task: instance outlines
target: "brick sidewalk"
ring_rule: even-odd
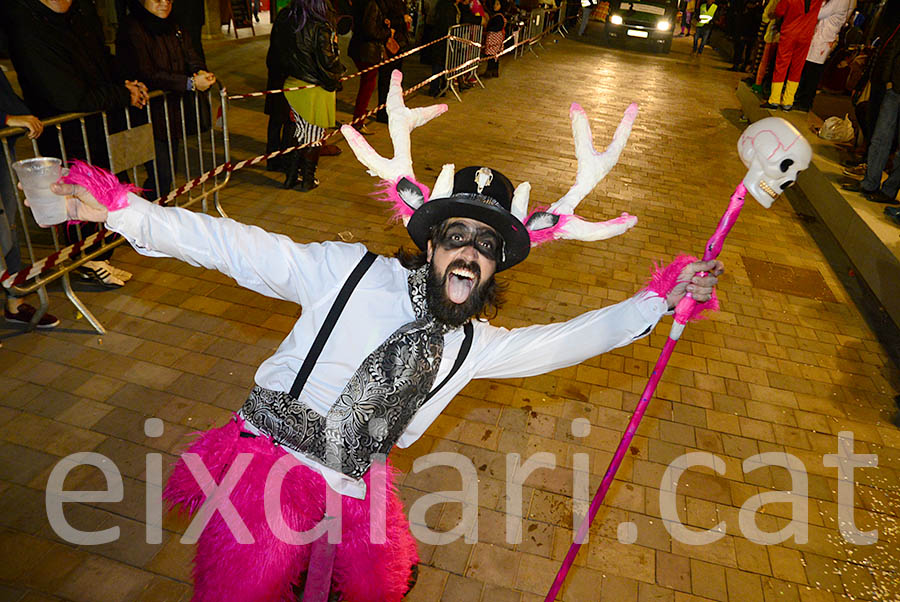
[[[765,210],[750,200],[722,255],[728,270],[719,287],[722,311],[688,328],[568,581],[562,600],[632,602],[897,600],[900,596],[900,533],[897,528],[900,432],[890,424],[897,373],[786,201]],[[0,370],[0,600],[189,600],[191,546],[179,544],[186,520],[166,516],[162,544],[145,544],[145,485],[147,454],[160,454],[166,471],[193,432],[223,423],[245,398],[257,366],[287,334],[300,308],[241,290],[224,276],[169,260],[144,258],[122,247],[115,262],[136,275],[122,290],[80,294],[110,332],[98,338],[55,290],[51,295],[62,326],[47,334],[1,329]],[[533,205],[557,200],[573,182],[575,165],[567,105],[579,101],[592,120],[597,147],[605,147],[629,101],[642,107],[621,162],[578,211],[594,221],[629,211],[641,220],[627,235],[601,243],[558,243],[535,250],[527,262],[502,275],[509,286],[508,302],[496,324],[510,326],[561,320],[624,299],[640,288],[652,264],[684,251],[699,254],[744,171],[734,148],[741,130],[730,122],[739,107],[733,93],[737,79],[712,53],[690,60],[688,40],[676,39],[671,56],[609,50],[566,40],[501,67],[501,77],[448,102],[451,111],[412,134],[417,177],[430,186],[443,163],[492,165],[515,181],[531,181]],[[433,451],[456,451],[470,457],[478,475],[478,542],[420,546],[423,564],[410,601],[541,601],[572,539],[573,454],[588,454],[593,494],[666,336],[668,317],[651,337],[569,369],[533,378],[472,382],[413,447],[393,452],[407,509],[426,494],[464,488],[458,472],[443,466],[412,473],[413,459]],[[408,238],[368,196],[376,185],[342,143],[343,155],[321,159],[318,190],[307,194],[280,189],[280,179],[257,168],[237,172],[221,200],[231,217],[305,241],[341,239],[364,242],[375,252],[390,253]],[[123,501],[65,505],[70,525],[85,532],[119,527],[118,539],[102,546],[73,546],[52,532],[43,496],[50,472],[62,456],[88,450],[110,457],[124,477]],[[743,460],[765,451],[798,457],[809,474],[808,543],[753,544],[739,518],[740,507],[758,493],[791,489],[790,471],[770,466],[741,468]],[[878,466],[857,470],[854,515],[858,529],[880,531],[876,545],[854,546],[840,538],[836,469],[823,466],[823,455],[837,453],[839,431],[853,431],[856,453],[878,454]],[[725,522],[722,538],[705,546],[686,545],[668,534],[661,518],[659,482],[672,459],[691,451],[708,451],[724,462],[724,474],[693,467],[680,478],[675,500],[681,522],[699,530]],[[235,93],[263,87],[265,39],[215,44],[209,51],[211,66]],[[555,454],[557,468],[536,470],[525,482],[521,544],[506,544],[506,455],[542,452]],[[753,287],[748,267],[761,261],[819,273],[837,302]],[[230,116],[232,146],[237,160],[263,152],[265,125],[261,100],[234,106]],[[788,525],[792,507],[781,500],[755,513],[758,528],[774,532]],[[434,504],[424,516],[428,527],[447,531],[460,521],[459,503]],[[98,469],[80,466],[64,482],[68,489],[102,490],[107,487]],[[372,145],[390,155],[386,127],[376,124]],[[150,416],[164,421],[162,436],[146,437],[143,421]],[[587,437],[572,436],[572,422],[583,417],[593,425]],[[354,82],[339,95],[339,119],[353,98]],[[629,521],[638,527],[634,544],[619,543]],[[416,107],[432,100],[420,95],[408,102]]]

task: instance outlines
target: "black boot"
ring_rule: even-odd
[[[278,157],[270,161],[276,161],[281,170],[287,175],[284,184],[284,188],[289,189],[295,187],[300,177],[298,170],[299,170],[301,149],[300,151],[294,151]],[[294,135],[296,129],[293,123],[287,122],[281,130],[281,136],[280,149],[285,149],[297,145],[298,143]]]
[[[294,188],[297,184],[300,176],[301,156],[302,150],[298,151],[293,151],[283,156],[284,158],[284,165],[286,177],[283,187],[286,189]]]
[[[319,183],[315,176],[321,149],[320,145],[304,149],[301,161],[302,181],[299,190],[303,192],[307,192],[312,190],[317,187]]]

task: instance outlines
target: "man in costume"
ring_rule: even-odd
[[[218,270],[258,293],[301,303],[304,312],[274,355],[261,364],[248,400],[227,425],[204,433],[181,458],[164,490],[167,501],[196,512],[207,500],[217,508],[200,535],[195,560],[195,600],[291,600],[318,549],[299,533],[336,524],[340,541],[333,544],[333,588],[345,601],[398,601],[407,593],[418,555],[384,458],[394,445],[410,446],[472,378],[525,377],[568,366],[644,336],[687,293],[710,304],[721,263],[682,258],[658,273],[648,287],[629,300],[559,323],[506,330],[479,319],[491,305],[499,305],[494,274],[524,261],[532,245],[555,238],[598,240],[626,232],[637,220],[626,214],[603,223],[589,223],[571,213],[612,167],[623,149],[638,109],[632,104],[605,153],[594,152],[587,117],[577,104],[571,110],[579,166],[575,184],[558,202],[525,218],[530,185],[513,186],[505,176],[485,166],[455,170],[446,164],[431,193],[414,179],[410,154],[410,131],[446,110],[446,105],[409,109],[403,104],[399,72],[394,72],[388,99],[389,126],[396,156],[390,160],[378,155],[351,126],[342,131],[359,159],[383,181],[383,191],[403,220],[418,251],[393,258],[373,255],[363,245],[331,242],[304,244],[233,221],[150,204],[101,171],[79,163],[55,190],[66,195],[70,218],[105,222],[143,255],[172,257]],[[228,487],[225,503],[216,497],[215,486]]]
[[[780,29],[780,35],[769,100],[761,105],[764,108],[782,108],[789,112],[792,108],[817,22],[819,12],[824,0],[780,0],[775,9],[774,17],[783,19]]]

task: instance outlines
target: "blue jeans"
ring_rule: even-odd
[[[702,54],[704,46],[707,42],[711,32],[711,26],[701,27],[697,28],[694,36],[693,45],[693,51]],[[698,39],[699,41],[699,48],[698,45]]]
[[[591,6],[583,7],[582,10],[581,21],[578,32],[578,37],[583,35],[589,21],[589,19],[593,9],[593,5],[589,5]]]
[[[862,190],[873,191],[880,189],[890,198],[896,198],[900,185],[900,158],[895,157],[894,166],[887,180],[881,183],[882,173],[887,163],[894,138],[900,139],[900,93],[891,89],[886,91],[880,109],[867,155],[867,173],[861,184]]]

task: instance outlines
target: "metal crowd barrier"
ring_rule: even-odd
[[[453,26],[449,30],[449,38],[447,42],[445,67],[446,73],[446,85],[461,103],[461,98],[458,92],[460,78],[471,76],[483,88],[483,84],[478,77],[477,72],[482,46],[482,25],[462,24]]]
[[[543,37],[555,31],[564,37],[567,32],[564,25],[566,5],[565,0],[560,3],[559,8],[543,8],[535,9],[526,13],[520,13],[519,19],[523,25],[513,32],[513,38],[516,49],[515,54],[516,58],[522,57],[527,49],[538,56],[533,47],[537,45],[543,49],[542,41]]]
[[[527,47],[533,54],[537,55],[533,49],[534,45],[539,45],[543,50],[544,48],[541,42],[543,37],[541,34],[545,31],[547,20],[548,11],[545,9],[540,9],[530,12],[526,26],[526,32],[525,39],[528,40]]]
[[[61,224],[47,228],[37,227],[24,203],[12,165],[16,160],[41,156],[41,146],[47,151],[49,144],[67,167],[70,159],[77,158],[102,166],[140,186],[146,181],[158,191],[162,174],[156,151],[157,144],[167,161],[172,192],[168,196],[177,206],[188,207],[200,202],[203,212],[208,211],[208,198],[212,198],[217,212],[224,216],[218,194],[230,180],[230,170],[218,173],[201,183],[191,181],[218,165],[230,165],[230,149],[227,124],[227,95],[224,87],[217,83],[217,87],[206,93],[189,92],[178,97],[180,118],[171,115],[165,93],[157,90],[150,94],[151,101],[144,110],[126,109],[88,113],[70,113],[43,120],[44,131],[40,139],[28,141],[22,134],[28,132],[23,128],[0,128],[4,166],[9,172],[18,207],[20,248],[24,241],[27,258],[23,256],[23,267],[17,274],[8,273],[4,255],[0,252],[0,283],[16,297],[38,292],[40,303],[35,322],[47,311],[49,303],[46,286],[59,279],[67,298],[99,334],[105,334],[104,327],[77,296],[71,285],[70,275],[73,270],[121,244],[125,240],[102,228],[93,234],[83,232],[81,226]],[[154,142],[152,106],[162,107],[166,139]],[[61,247],[60,237],[67,239],[68,246]],[[218,115],[221,119],[221,127],[215,122]],[[212,102],[217,93],[219,102]]]
[[[557,18],[555,26],[553,27],[563,38],[569,33],[565,25],[565,23],[567,16],[567,6],[568,0],[562,0],[558,3],[557,12]]]

